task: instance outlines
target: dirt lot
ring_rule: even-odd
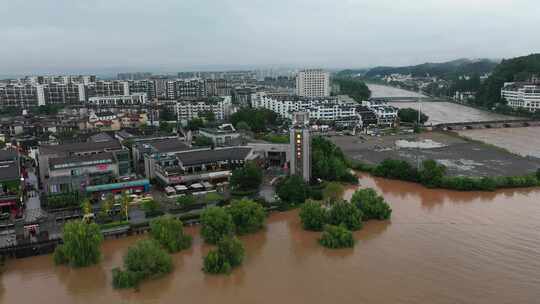
[[[540,127],[525,127],[523,128],[510,128],[488,129],[465,130],[457,132],[462,136],[494,145],[508,150],[514,153],[524,156],[531,156],[540,158]]]
[[[449,175],[480,176],[501,176],[520,175],[535,172],[540,166],[540,158],[524,157],[511,153],[503,149],[482,143],[465,140],[451,133],[437,132],[428,132],[420,134],[399,135],[379,137],[363,136],[337,136],[330,139],[339,146],[348,157],[368,163],[375,164],[387,158],[401,159],[416,164],[426,159],[433,159],[447,166]]]

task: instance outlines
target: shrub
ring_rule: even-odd
[[[134,246],[129,247],[124,259],[124,266],[125,270],[121,270],[117,268],[113,269],[113,286],[116,288],[125,288],[136,287],[142,280],[159,276],[171,272],[173,266],[171,257],[155,240],[142,240],[137,242]]]
[[[344,248],[351,248],[355,246],[355,241],[351,231],[347,230],[347,228],[343,226],[326,225],[322,234],[321,238],[319,239],[319,243],[325,247],[333,249]]]
[[[55,262],[62,264],[68,264],[74,267],[83,267],[98,263],[101,255],[100,250],[100,246],[103,240],[102,234],[98,225],[94,223],[90,223],[88,224],[81,221],[70,221],[64,225],[63,232],[63,237],[64,245],[57,247],[53,256]]]
[[[224,200],[224,197],[216,192],[209,192],[211,193],[207,193],[204,197],[204,202],[208,204],[209,203],[216,203],[220,202]]]
[[[351,203],[355,205],[362,212],[363,216],[363,220],[377,219],[378,220],[386,220],[390,218],[392,211],[390,207],[385,201],[383,197],[378,195],[372,188],[358,190],[354,193],[351,199]]]
[[[150,223],[150,234],[159,244],[165,248],[171,253],[177,252],[181,250],[189,248],[191,245],[192,240],[191,236],[184,234],[183,228],[183,224],[181,221],[170,216],[165,216],[152,220]]]
[[[309,193],[309,189],[303,178],[297,175],[292,175],[284,179],[279,182],[276,188],[277,195],[279,196],[281,200],[291,205],[303,204],[308,197]]]
[[[344,191],[344,187],[339,183],[335,182],[330,182],[328,183],[327,183],[323,191],[323,196],[324,200],[328,202],[332,202],[340,200],[342,196]]]
[[[327,212],[324,208],[321,203],[313,201],[307,200],[302,206],[299,214],[302,224],[302,225],[305,230],[320,231],[322,230],[327,221]]]
[[[336,226],[340,225],[344,225],[347,229],[352,230],[358,230],[362,228],[362,221],[363,215],[361,211],[353,204],[345,201],[341,201],[334,204],[328,213],[328,223]]]
[[[65,253],[65,251],[63,245],[58,245],[55,250],[53,254],[53,259],[55,264],[58,265],[63,264],[67,264],[69,261]]]
[[[245,250],[241,242],[236,238],[226,237],[219,241],[217,250],[210,251],[204,259],[203,264],[203,271],[212,274],[228,274],[235,267],[239,266],[243,261],[245,254]]]
[[[446,172],[446,167],[443,165],[439,165],[436,161],[432,160],[426,160],[422,163],[422,167],[419,173],[419,181],[424,185],[428,187],[435,187],[440,186],[442,178],[443,178]]]
[[[234,232],[234,223],[232,218],[230,214],[220,207],[211,207],[205,209],[202,213],[200,218],[201,224],[201,234],[205,242],[212,244],[217,244],[223,237],[232,236]]]
[[[540,167],[539,169],[537,169],[536,173],[536,177],[540,182]]]
[[[176,203],[181,206],[188,206],[196,203],[196,198],[192,195],[185,195],[178,198],[177,199]]]
[[[245,199],[241,199],[243,200],[233,201],[233,202],[228,210],[229,214],[230,214],[235,225],[236,232],[239,234],[253,233],[263,228],[266,215],[264,208],[259,204],[251,200]]]
[[[377,176],[408,181],[418,181],[418,173],[416,169],[411,166],[408,162],[400,160],[387,159],[377,165],[373,171],[373,174]]]

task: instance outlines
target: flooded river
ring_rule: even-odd
[[[139,291],[128,290],[118,291],[111,288],[111,268],[121,265],[121,260],[126,248],[140,237],[106,241],[103,247],[104,257],[99,265],[83,269],[72,269],[53,266],[51,255],[8,261],[0,280],[0,303],[236,303],[500,303],[540,303],[540,189],[534,189],[488,193],[468,193],[425,189],[418,185],[363,176],[360,187],[375,187],[393,207],[392,221],[386,222],[370,222],[354,236],[360,241],[354,249],[331,251],[316,244],[318,233],[305,232],[301,228],[296,211],[271,214],[265,231],[242,238],[247,248],[246,262],[229,276],[209,276],[202,273],[202,257],[210,247],[202,245],[196,227],[188,230],[195,236],[194,245],[189,251],[174,255],[175,270],[172,274],[142,284]],[[350,189],[345,195],[350,197],[354,189]]]

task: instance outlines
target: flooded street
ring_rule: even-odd
[[[392,220],[388,222],[370,222],[354,235],[360,241],[355,248],[335,251],[325,249],[316,242],[319,233],[306,232],[301,229],[296,211],[271,214],[266,231],[241,238],[246,247],[247,255],[246,262],[229,276],[208,276],[201,271],[203,255],[210,249],[202,243],[196,228],[189,228],[188,232],[195,236],[193,248],[188,251],[174,255],[175,270],[172,274],[142,284],[139,291],[128,290],[118,291],[111,288],[111,269],[120,265],[127,247],[141,237],[105,241],[103,248],[103,260],[99,265],[81,270],[54,266],[51,255],[8,261],[0,280],[0,303],[237,303],[489,303],[538,303],[540,294],[540,189],[502,191],[490,193],[445,191],[427,189],[415,184],[372,178],[365,175],[361,180],[361,187],[373,187],[386,198],[393,208]],[[345,195],[350,197],[355,189],[349,189]]]

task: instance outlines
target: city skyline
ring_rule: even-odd
[[[478,0],[473,2],[461,0],[419,1],[403,4],[392,1],[345,1],[337,3],[328,0],[312,1],[222,1],[218,3],[207,1],[161,1],[157,3],[146,1],[96,1],[89,3],[50,0],[38,2],[7,2],[0,14],[0,29],[5,47],[0,50],[0,63],[3,75],[17,75],[41,73],[82,73],[111,74],[124,71],[148,70],[154,72],[172,72],[186,70],[212,70],[287,67],[357,68],[384,65],[393,66],[445,61],[460,58],[506,58],[534,53],[540,49],[540,41],[518,33],[525,33],[535,26],[539,9],[533,1]],[[519,8],[519,14],[509,14]]]

